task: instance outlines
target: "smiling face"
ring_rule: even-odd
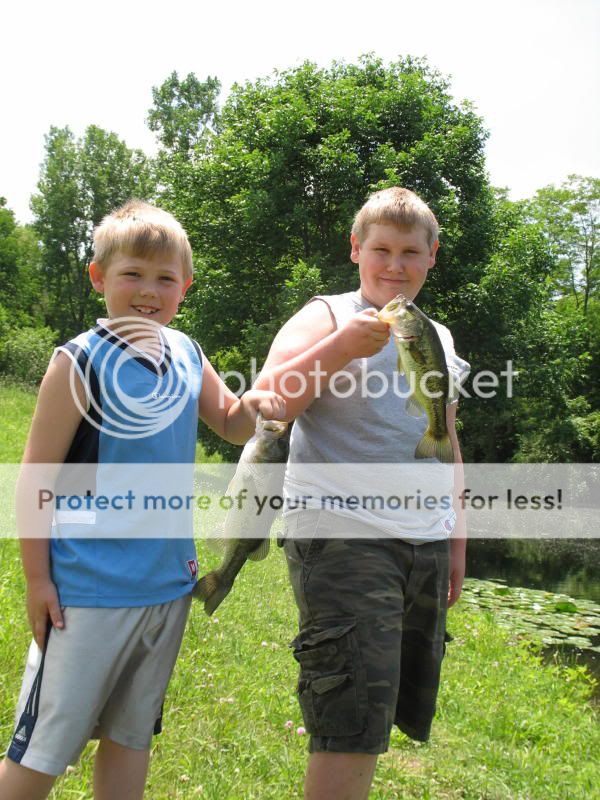
[[[370,224],[366,236],[361,243],[355,234],[351,235],[351,260],[358,264],[361,283],[361,293],[366,300],[377,307],[382,307],[401,292],[408,300],[413,300],[423,286],[429,270],[434,266],[438,244],[437,240],[430,248],[425,229],[420,226],[402,229],[390,224]]]
[[[108,314],[111,319],[126,317],[136,317],[162,325],[168,325],[177,312],[179,305],[192,281],[191,277],[185,280],[183,266],[176,255],[162,255],[152,259],[121,254],[117,254],[111,260],[108,266],[103,269],[95,261],[90,264],[89,273],[94,289],[104,295]]]

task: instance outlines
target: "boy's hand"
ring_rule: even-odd
[[[271,391],[253,389],[248,391],[242,396],[241,401],[250,414],[254,421],[259,412],[264,419],[271,419],[284,420],[286,412],[286,403],[284,398],[280,395]]]
[[[355,315],[339,329],[340,343],[348,354],[348,360],[372,356],[380,351],[388,343],[390,336],[390,328],[388,324],[378,320],[376,308],[369,308]]]
[[[49,617],[53,626],[57,628],[64,628],[64,622],[55,585],[50,579],[43,579],[38,581],[29,581],[27,587],[27,610],[29,622],[35,641],[39,648],[43,649],[46,638],[48,619]]]

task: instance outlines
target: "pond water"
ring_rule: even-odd
[[[541,540],[537,539],[499,540],[473,538],[468,542],[467,557],[467,575],[474,578],[503,580],[510,586],[531,588],[566,594],[572,597],[591,600],[600,604],[600,540],[562,539]]]
[[[559,609],[554,614],[556,624],[566,636],[570,618],[577,625],[582,626],[582,614],[591,614],[583,610],[591,601],[596,609],[592,614],[596,615],[600,609],[600,540],[499,540],[471,539],[468,544],[467,577],[484,581],[494,581],[511,588],[510,594],[505,595],[500,587],[473,592],[478,602],[502,615],[502,604],[515,601],[515,616],[519,604],[523,609],[523,595],[511,589],[522,588],[564,595],[573,600],[572,608],[564,598],[545,601],[536,592],[531,592],[531,607],[536,609],[539,623],[531,613],[525,616],[530,627],[538,624],[545,640],[552,639],[548,613],[549,605]],[[550,642],[544,650],[547,659],[554,659],[558,653],[562,661],[586,665],[598,682],[594,695],[595,703],[600,702],[600,636],[597,632],[588,639],[592,647]],[[588,623],[597,628],[598,622],[591,616],[587,616]],[[497,596],[498,604],[493,603],[494,592]],[[471,591],[470,601],[475,600]]]

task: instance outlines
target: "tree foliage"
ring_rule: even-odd
[[[220,83],[216,77],[208,77],[206,81],[200,82],[192,72],[185,79],[180,80],[177,73],[173,72],[161,86],[152,90],[153,106],[148,115],[148,127],[156,134],[162,148],[171,154],[178,153],[188,154],[201,142],[204,131],[211,123],[217,110],[217,101],[220,88]]]
[[[541,225],[556,257],[555,283],[557,292],[562,295],[569,295],[574,299],[576,307],[581,307],[583,314],[587,314],[591,298],[599,299],[600,287],[600,179],[571,175],[560,187],[548,186],[539,190],[528,205],[529,217]]]
[[[0,303],[12,326],[37,324],[43,320],[44,297],[42,279],[39,271],[40,253],[36,237],[30,226],[22,226],[17,223],[13,213],[6,205],[5,198],[0,198]]]
[[[308,63],[262,80],[234,86],[219,112],[213,104],[210,115],[183,114],[183,144],[196,140],[184,158],[181,148],[164,147],[159,160],[163,199],[188,230],[196,256],[196,290],[187,296],[185,319],[219,369],[242,363],[246,374],[252,355],[261,363],[276,328],[307,298],[297,283],[305,284],[309,265],[312,284],[332,293],[357,287],[357,272],[349,259],[349,233],[353,215],[374,189],[400,184],[413,188],[429,203],[443,226],[443,248],[425,300],[431,311],[450,318],[460,312],[460,286],[467,280],[476,281],[491,251],[493,232],[493,195],[485,175],[484,148],[486,134],[480,119],[468,104],[457,104],[450,94],[448,81],[423,60],[407,58],[388,65],[369,55],[356,64],[335,63],[327,69]],[[156,130],[164,132],[173,124],[172,103],[161,102],[182,85],[173,75],[154,94],[156,107],[149,113]],[[200,118],[197,136],[186,133],[188,120]],[[176,133],[170,132],[169,143],[178,141]]]
[[[150,198],[154,191],[154,180],[148,160],[141,151],[131,150],[115,134],[90,125],[80,140],[67,128],[52,127],[46,138],[46,153],[36,194],[30,203],[34,214],[34,227],[42,246],[42,267],[48,298],[47,322],[57,330],[61,339],[80,331],[93,321],[102,308],[90,285],[87,270],[93,251],[93,229],[105,215],[131,197]]]

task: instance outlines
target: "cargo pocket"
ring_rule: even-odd
[[[298,685],[298,697],[306,728],[309,733],[321,736],[351,736],[362,732],[366,729],[368,704],[366,673],[363,667],[355,629],[356,620],[320,622],[302,631],[292,644],[294,657],[300,665],[300,673]]]

